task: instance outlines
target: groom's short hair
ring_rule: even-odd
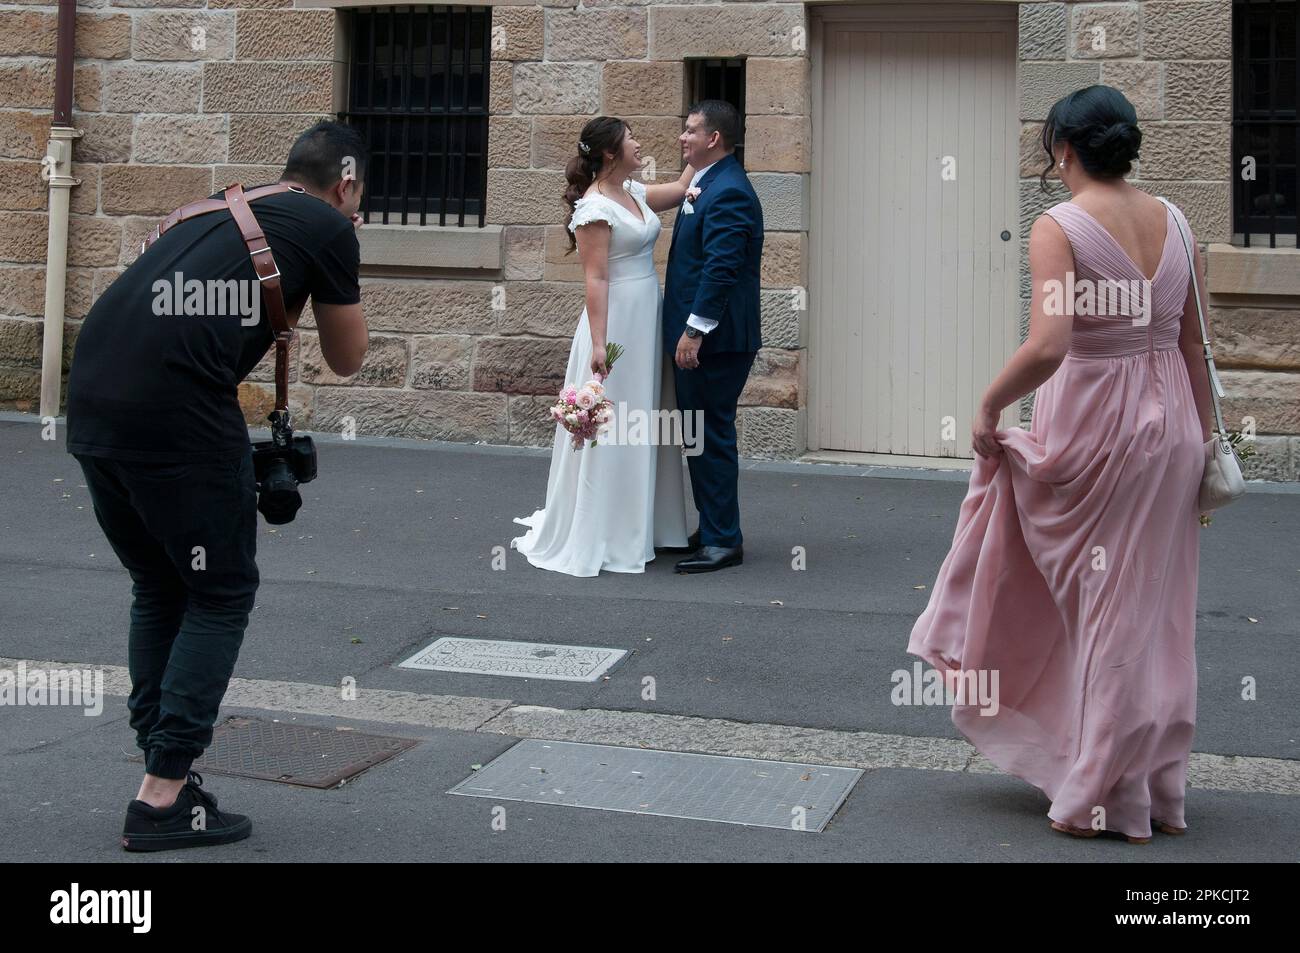
[[[733,151],[741,135],[741,118],[738,110],[731,104],[723,100],[707,99],[693,104],[688,110],[688,115],[699,115],[703,118],[705,127],[709,133],[718,132],[724,146],[728,152]]]

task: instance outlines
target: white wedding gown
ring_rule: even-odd
[[[630,179],[624,184],[639,206],[643,221],[618,203],[596,192],[577,200],[570,229],[595,221],[609,222],[611,229],[608,268],[607,340],[624,348],[605,383],[606,398],[614,403],[616,422],[597,446],[573,450],[569,433],[556,424],[544,509],[514,521],[530,529],[510,543],[536,567],[582,577],[597,576],[601,570],[639,574],[654,557],[654,546],[684,547],[687,543],[684,473],[680,446],[646,441],[615,443],[619,415],[675,408],[674,379],[662,349],[661,292],[652,254],[662,223],[645,203],[645,185]],[[565,376],[566,384],[581,385],[591,378],[592,347],[587,311],[583,309],[574,335]]]

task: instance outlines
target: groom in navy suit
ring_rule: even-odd
[[[664,347],[675,365],[676,401],[684,415],[698,410],[703,416],[702,453],[688,458],[694,502],[699,515],[699,528],[690,540],[691,555],[675,564],[677,573],[709,572],[743,562],[738,495],[738,461],[735,424],[738,400],[760,345],[760,263],[763,240],[761,205],[733,149],[742,129],[738,110],[722,100],[705,100],[691,107],[680,139],[684,160],[697,170],[688,196],[676,215],[667,268],[662,315]]]

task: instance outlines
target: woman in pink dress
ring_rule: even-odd
[[[1036,219],[1029,238],[1033,310],[1027,339],[988,388],[973,421],[972,442],[977,456],[950,550],[939,572],[928,606],[913,628],[908,649],[944,672],[956,695],[952,722],[992,763],[1040,788],[1051,800],[1051,828],[1085,838],[1107,830],[1145,844],[1154,824],[1165,833],[1183,833],[1187,765],[1196,715],[1195,618],[1198,574],[1199,490],[1211,400],[1181,226],[1192,236],[1182,213],[1125,182],[1141,141],[1134,108],[1117,89],[1091,85],[1056,102],[1045,123],[1042,141],[1054,171],[1073,196]],[[996,430],[1002,409],[1038,389],[1030,429]],[[998,689],[997,705],[976,704],[959,691],[981,673]]]

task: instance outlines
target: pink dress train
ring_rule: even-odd
[[[1037,394],[1030,430],[1014,428],[999,432],[1000,456],[976,460],[950,551],[941,566],[928,606],[913,627],[908,650],[940,669],[998,673],[998,706],[956,703],[951,720],[982,754],[1001,768],[1037,786],[1051,799],[1050,818],[1080,828],[1098,827],[1132,836],[1149,837],[1152,818],[1182,828],[1188,758],[1195,727],[1197,677],[1194,650],[1202,442],[1188,370],[1177,346],[1190,273],[1174,214],[1188,227],[1181,211],[1167,211],[1167,239],[1150,288],[1150,320],[1074,315],[1070,353]],[[1145,281],[1145,277],[1112,236],[1081,207],[1065,201],[1047,211],[1061,226],[1073,247],[1076,280]]]

